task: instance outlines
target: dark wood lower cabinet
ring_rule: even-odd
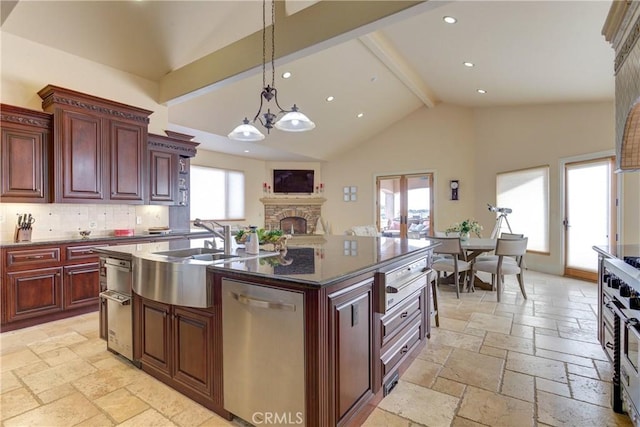
[[[213,386],[213,367],[212,363],[214,350],[213,344],[214,322],[213,309],[195,309],[170,305],[149,300],[135,294],[134,299],[134,328],[137,333],[137,343],[133,347],[139,347],[134,356],[141,362],[142,369],[200,403],[214,410],[222,408],[216,406],[216,399]]]
[[[93,306],[98,307],[99,293],[100,284],[99,283],[99,263],[92,263],[68,266],[64,266],[64,309],[71,308]]]
[[[373,394],[372,349],[372,340],[373,332],[372,323],[373,280],[371,279],[329,295],[332,317],[330,321],[331,344],[333,349],[331,357],[335,362],[334,368],[335,392],[335,422],[337,423],[353,409],[357,409],[357,403],[362,399],[368,399]]]
[[[62,267],[55,267],[33,270],[21,271],[7,274],[7,321],[9,322],[36,317],[51,313],[55,313],[63,310],[62,289]]]
[[[172,319],[174,328],[174,345],[173,352],[174,368],[173,375],[174,379],[206,396],[212,396],[212,385],[213,381],[211,360],[213,353],[212,348],[213,314],[203,311],[188,310],[175,306]]]
[[[140,348],[141,353],[140,359],[145,365],[149,366],[166,375],[171,377],[171,339],[172,335],[171,322],[170,305],[154,302],[140,297],[139,309],[141,312],[141,322],[140,327],[141,331]]]

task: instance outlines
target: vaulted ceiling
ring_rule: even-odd
[[[567,102],[612,101],[614,96],[613,51],[601,34],[611,1],[314,1],[292,0],[276,2],[276,55],[275,84],[281,106],[289,109],[294,103],[317,124],[315,130],[303,133],[286,133],[275,129],[260,143],[231,142],[226,136],[246,116],[251,119],[258,109],[262,84],[262,1],[25,1],[16,2],[2,1],[3,31],[158,82],[158,102],[169,105],[170,129],[196,135],[203,148],[239,155],[272,160],[327,160],[359,144],[418,109],[445,103],[474,108]],[[444,23],[443,16],[455,16],[456,24]],[[267,84],[271,81],[272,70],[267,62]],[[280,77],[286,70],[293,74],[288,80]],[[268,3],[266,21],[269,26],[271,11]],[[465,60],[474,63],[473,68],[462,65]]]

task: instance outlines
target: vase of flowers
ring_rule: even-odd
[[[476,220],[472,219],[466,219],[461,222],[453,224],[453,225],[445,230],[446,234],[453,233],[459,233],[461,240],[467,240],[473,232],[477,237],[481,237],[481,232],[483,228]]]

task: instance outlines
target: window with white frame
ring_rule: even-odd
[[[237,220],[244,219],[245,213],[244,201],[245,195],[244,172],[191,165],[190,170],[190,220],[197,218],[211,220]]]
[[[507,215],[507,220],[512,229],[513,233],[524,234],[528,239],[527,251],[549,253],[549,166],[541,166],[528,169],[501,173],[497,174],[496,183],[497,206],[503,208],[510,208],[514,211]],[[500,232],[508,232],[507,223],[503,221]]]

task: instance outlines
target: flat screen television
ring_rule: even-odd
[[[314,170],[301,170],[289,169],[285,170],[277,169],[273,169],[273,189],[274,193],[314,193]]]

